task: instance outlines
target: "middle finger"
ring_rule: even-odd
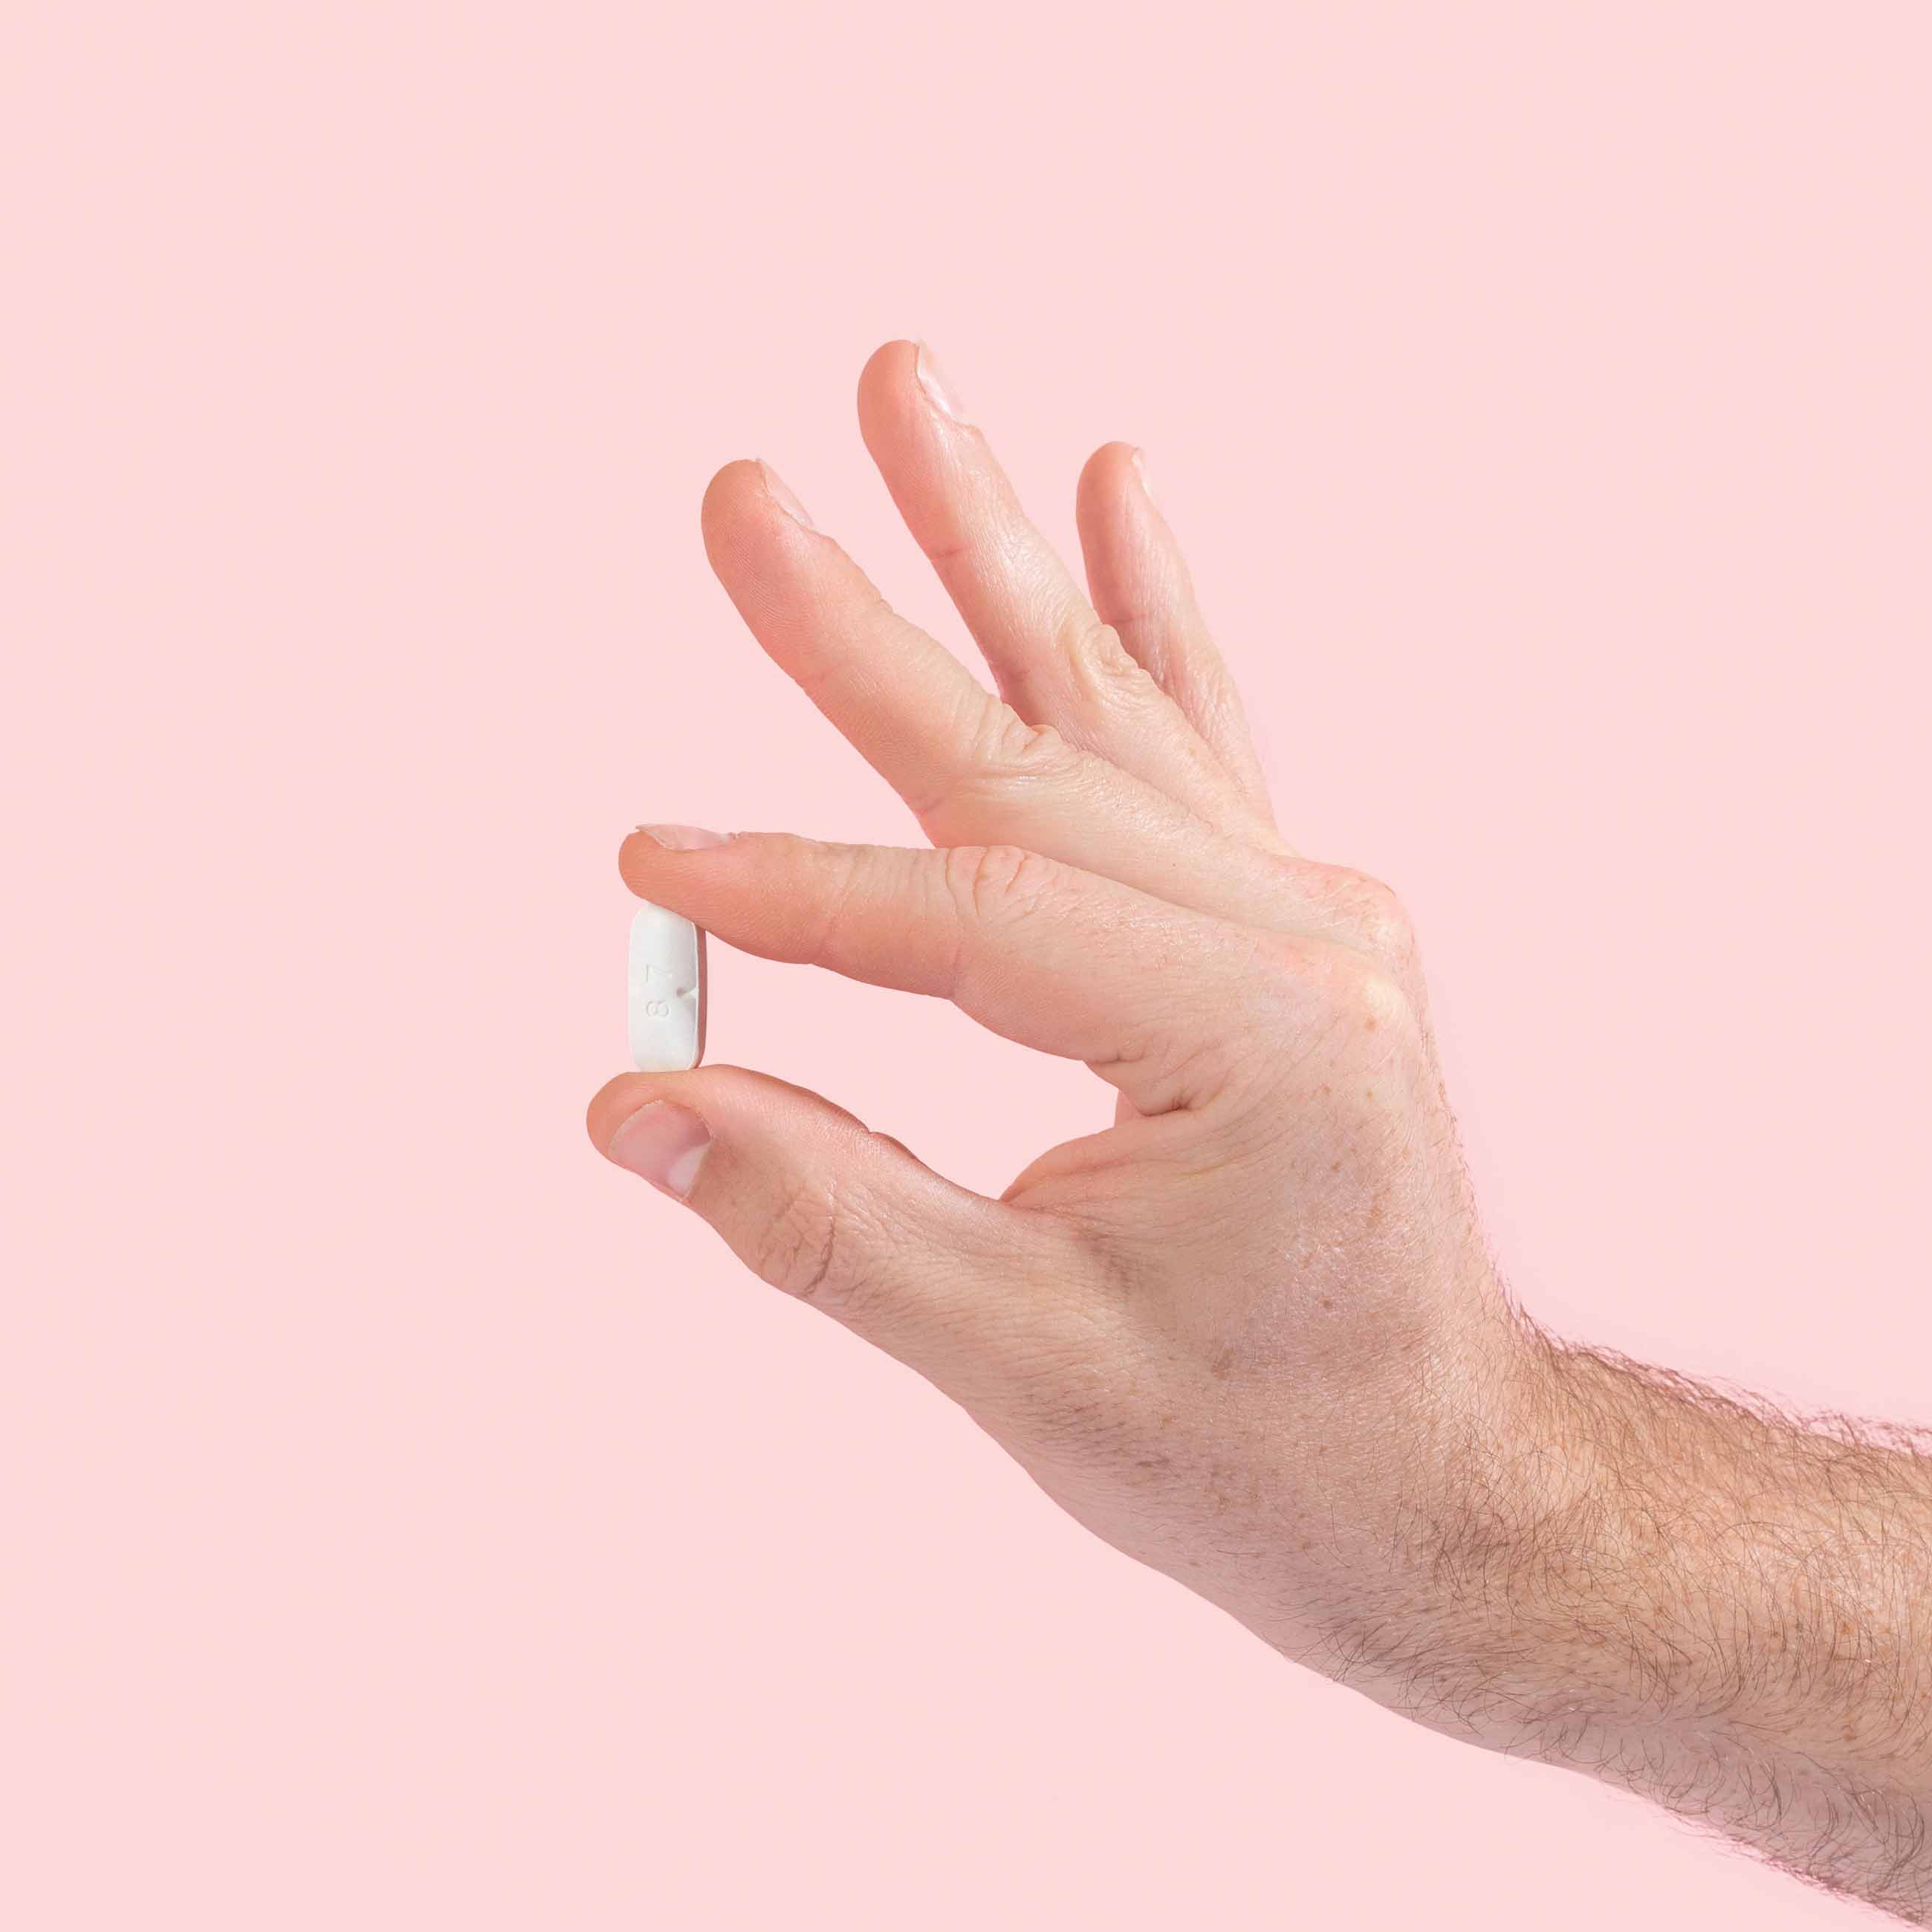
[[[934,566],[1015,712],[1030,724],[1052,725],[1067,740],[1142,778],[1219,829],[1252,838],[1270,850],[1286,849],[1181,710],[1098,614],[1046,538],[1029,519],[982,432],[962,417],[958,403],[923,345],[896,341],[874,353],[860,380],[861,431],[910,531]]]

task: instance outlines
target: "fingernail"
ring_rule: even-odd
[[[915,370],[919,380],[932,403],[950,419],[964,424],[968,421],[962,400],[929,346],[922,340],[918,343]]]
[[[1153,501],[1154,498],[1144,451],[1137,447],[1132,452],[1132,460],[1143,491]]]
[[[766,490],[775,502],[804,528],[816,532],[817,526],[800,499],[770,464],[760,459],[759,464]]]
[[[728,842],[728,836],[703,828],[667,823],[664,824],[640,824],[634,829],[662,847],[673,850],[690,850],[719,847]]]
[[[682,1198],[688,1195],[712,1140],[704,1120],[688,1109],[667,1101],[649,1102],[620,1125],[605,1150],[608,1159],[675,1197]]]

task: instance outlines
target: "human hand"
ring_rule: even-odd
[[[1507,1308],[1484,1248],[1431,1043],[1414,938],[1394,894],[1363,874],[1296,856],[1277,832],[1232,685],[1201,620],[1179,550],[1128,446],[1102,448],[1082,475],[1077,512],[1090,598],[1026,519],[990,448],[914,344],[892,343],[873,357],[860,386],[862,430],[890,489],[994,671],[996,699],[942,646],[898,616],[764,465],[732,464],[712,482],[703,516],[712,565],[762,646],[908,803],[934,850],[830,846],[774,834],[633,836],[620,856],[631,887],[746,950],[951,1000],[1005,1036],[1087,1063],[1119,1094],[1114,1126],[1040,1154],[996,1202],[953,1185],[824,1100],[757,1073],[722,1066],[614,1080],[592,1105],[590,1132],[611,1159],[685,1198],[765,1280],[830,1312],[956,1396],[1070,1512],[1108,1540],[1226,1606],[1280,1648],[1413,1708],[1412,1673],[1381,1666],[1370,1632],[1424,1618],[1439,1548],[1471,1534],[1470,1496],[1486,1493],[1538,1354]]]
[[[590,1132],[610,1159],[688,1202],[766,1281],[818,1305],[952,1394],[1080,1521],[1229,1610],[1281,1650],[1450,1735],[1585,1771],[1702,1821],[1815,1880],[1924,1924],[1932,1906],[1932,1447],[1863,1424],[1810,1424],[1546,1336],[1511,1309],[1484,1242],[1436,1060],[1414,936],[1389,889],[1360,873],[1296,856],[1276,831],[1232,685],[1202,622],[1178,548],[1126,446],[1108,445],[1087,464],[1077,500],[1090,599],[1025,519],[987,445],[912,344],[881,349],[861,380],[861,427],[890,488],[993,670],[997,700],[935,642],[900,619],[762,464],[729,465],[707,493],[704,526],[713,566],[762,645],[910,805],[934,850],[827,846],[783,835],[640,832],[620,861],[633,889],[748,950],[949,999],[1010,1039],[1087,1062],[1119,1095],[1112,1127],[1041,1153],[996,1202],[955,1186],[823,1099],[742,1069],[621,1076],[592,1102]]]

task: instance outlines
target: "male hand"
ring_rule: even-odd
[[[1932,1780],[1923,1627],[1900,1604],[1932,1539],[1932,1483],[1922,1458],[1862,1450],[1906,1523],[1882,1555],[1846,1520],[1868,1466],[1833,1442],[1832,1511],[1852,1555],[1819,1564],[1822,1441],[1552,1344],[1511,1310],[1485,1246],[1432,1042],[1414,938],[1394,894],[1375,878],[1297,854],[1278,832],[1235,694],[1134,450],[1110,444],[1088,462],[1077,496],[1084,592],[1025,517],[991,450],[923,350],[896,342],[872,358],[859,392],[862,434],[898,506],[993,671],[995,698],[936,641],[900,617],[764,465],[732,464],[711,484],[703,521],[712,563],[759,643],[909,805],[930,848],[824,845],[781,833],[641,831],[620,855],[630,886],[742,949],[950,1000],[1009,1039],[1085,1062],[1118,1094],[1114,1126],[1039,1154],[997,1202],[958,1187],[826,1100],[754,1072],[722,1066],[614,1080],[592,1105],[590,1132],[609,1157],[687,1202],[769,1283],[814,1303],[955,1396],[1073,1516],[1225,1607],[1282,1651],[1455,1736],[1588,1766],[1901,1911],[1923,1900],[1924,1802]],[[1792,1702],[1772,1682],[1810,1621],[1852,1622],[1888,1686],[1877,1700],[1846,1682]],[[1774,1822],[1760,1790],[1767,1761],[1791,1788]],[[1766,1702],[1793,1740],[1787,1763],[1766,1732]],[[1714,1588],[1742,1623],[1708,1628]],[[1769,1554],[1736,1548],[1746,1520]]]

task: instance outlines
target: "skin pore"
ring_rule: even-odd
[[[1932,1456],[1900,1431],[1807,1420],[1546,1336],[1513,1305],[1484,1237],[1438,1065],[1415,939],[1397,899],[1379,880],[1296,854],[1277,830],[1236,696],[1135,452],[1114,443],[1089,460],[1077,496],[1084,590],[1042,539],[928,350],[900,341],[874,356],[860,384],[861,430],[897,506],[988,664],[998,694],[894,611],[764,464],[728,465],[706,494],[703,528],[712,566],[759,644],[908,803],[928,847],[828,846],[787,835],[641,827],[620,856],[632,889],[748,951],[947,999],[1008,1039],[1087,1063],[1118,1094],[1113,1126],[1040,1154],[997,1201],[956,1186],[824,1099],[742,1068],[619,1077],[591,1105],[597,1146],[707,1220],[749,1268],[911,1365],[962,1405],[1078,1521],[1229,1610],[1284,1654],[1455,1738],[1580,1770],[1664,1804],[1825,1886],[1932,1924]],[[1195,997],[1177,1010],[1146,963],[1186,957]]]

